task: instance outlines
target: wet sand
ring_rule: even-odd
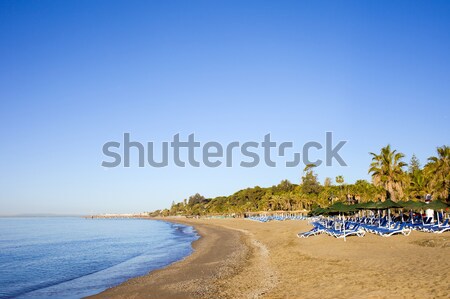
[[[410,236],[395,236],[385,238],[368,233],[364,238],[348,237],[347,242],[324,235],[301,239],[296,237],[297,232],[309,230],[311,226],[305,221],[291,221],[262,223],[241,219],[178,219],[174,221],[194,226],[203,237],[193,244],[195,251],[191,256],[166,268],[152,272],[145,276],[132,279],[93,297],[98,298],[294,298],[450,298],[450,232],[439,235],[413,231]]]

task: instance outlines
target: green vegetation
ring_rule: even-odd
[[[417,157],[413,155],[409,164],[403,162],[404,155],[388,146],[381,148],[380,154],[371,153],[372,161],[369,168],[369,172],[372,176],[372,183],[365,180],[358,180],[353,184],[346,184],[342,175],[335,177],[336,185],[332,184],[332,178],[326,178],[323,185],[318,181],[313,165],[307,165],[304,170],[299,184],[294,184],[287,180],[283,180],[277,185],[265,188],[258,186],[241,190],[231,195],[212,198],[206,198],[198,193],[178,203],[173,203],[170,209],[154,211],[151,215],[193,215],[241,215],[246,212],[271,211],[292,211],[311,210],[318,207],[327,207],[336,202],[351,202],[384,201],[388,199],[395,201],[404,200],[418,201],[427,194],[431,194],[434,199],[441,199],[449,201],[450,181],[450,146],[444,146],[437,148],[437,156],[430,157],[427,164],[422,168]]]

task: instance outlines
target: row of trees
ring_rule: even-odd
[[[307,165],[303,172],[300,184],[294,184],[285,179],[277,185],[265,188],[258,186],[241,190],[229,196],[222,196],[214,198],[206,198],[198,193],[179,203],[173,203],[170,209],[155,211],[152,215],[190,215],[239,214],[247,212],[284,210],[282,211],[311,210],[317,206],[326,207],[336,201],[363,202],[370,200],[384,200],[388,198],[395,201],[402,200],[419,200],[427,194],[431,194],[435,198],[448,200],[450,185],[450,146],[442,146],[437,149],[437,155],[429,158],[427,163],[423,168],[414,154],[409,164],[403,161],[405,156],[401,153],[391,149],[390,144],[381,149],[380,153],[370,153],[373,159],[368,172],[372,177],[372,183],[365,180],[358,180],[353,184],[346,184],[343,176],[337,176],[334,184],[332,178],[326,178],[323,184],[320,183],[314,170],[315,165]]]
[[[368,172],[372,174],[372,181],[375,186],[382,187],[385,192],[383,198],[389,198],[395,201],[402,199],[418,199],[423,198],[426,194],[430,194],[435,198],[448,200],[450,187],[450,146],[444,146],[437,148],[437,156],[430,157],[427,164],[422,168],[419,161],[415,155],[413,155],[409,165],[403,162],[404,154],[391,149],[390,145],[382,148],[380,154],[370,153],[372,156],[372,162]],[[404,170],[408,166],[408,171]]]

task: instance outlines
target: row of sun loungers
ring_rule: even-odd
[[[406,227],[406,223],[395,222],[393,225],[381,226],[367,226],[369,225],[364,226],[364,229],[369,232],[380,235],[380,236],[387,237],[398,234],[402,234],[406,236],[407,236],[411,233],[411,229]]]
[[[436,233],[442,233],[446,231],[450,231],[449,219],[447,219],[442,222],[438,224],[436,223],[432,223],[429,221],[421,223],[416,223],[408,224],[412,229],[420,231]]]
[[[300,215],[272,215],[268,216],[264,215],[266,216],[252,216],[247,218],[247,219],[261,222],[278,221],[293,220],[304,220],[308,219],[308,217]]]
[[[399,224],[396,228],[410,229],[419,231],[441,233],[450,230],[449,219],[445,219],[442,223],[442,220],[438,222],[436,221],[432,222],[433,219],[428,217],[423,218],[418,216],[410,221],[401,222],[403,221],[389,222],[388,221],[387,217],[380,218],[372,217],[364,217],[360,219],[352,219],[352,221],[356,221],[364,224],[364,226],[370,230],[371,228],[376,230],[378,226],[379,227],[384,227],[390,224],[391,226]]]
[[[317,218],[311,222],[314,228],[307,232],[300,233],[296,236],[300,238],[308,238],[308,237],[324,233],[337,238],[342,238],[350,236],[356,236],[360,237],[364,236],[366,232],[369,232],[380,236],[387,237],[400,234],[408,236],[414,228],[414,230],[433,233],[442,233],[446,231],[450,231],[449,219],[439,223],[430,221],[432,219],[424,219],[420,222],[399,222],[401,221],[392,222],[385,218],[364,217],[360,219],[357,218],[344,221],[339,219],[335,220],[329,220],[325,218]]]
[[[312,222],[314,228],[307,232],[297,234],[299,238],[307,238],[307,237],[320,234],[325,233],[336,238],[344,238],[350,236],[355,236],[362,237],[365,235],[365,231],[364,231],[359,223],[351,222],[345,222],[330,220],[332,221],[322,220],[319,220]]]

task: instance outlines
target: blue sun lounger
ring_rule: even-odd
[[[309,231],[297,234],[297,237],[302,238],[308,238],[306,237],[317,235],[322,233],[325,232],[326,228],[325,227],[321,222],[317,221],[311,223],[315,227]]]
[[[429,226],[424,228],[423,231],[428,232],[438,233],[442,233],[446,231],[450,231],[449,219],[446,219],[442,224]]]
[[[402,234],[406,236],[407,236],[411,233],[411,229],[410,228],[406,228],[406,223],[403,223],[397,222],[393,228],[380,227],[375,229],[374,232],[384,237],[389,237],[396,234]]]
[[[310,236],[314,236],[323,233],[325,230],[323,228],[315,227],[309,231],[297,234],[297,237],[302,238],[308,238]]]
[[[364,230],[365,230],[372,233],[377,233],[377,229],[378,230],[381,228],[386,228],[387,220],[385,220],[383,219],[380,224],[381,225],[371,224],[365,224],[362,226]]]
[[[347,222],[345,226],[345,229],[340,230],[330,229],[327,230],[327,233],[332,236],[338,238],[342,238],[355,235],[355,236],[362,237],[365,235],[365,231],[362,229],[360,224],[358,223],[353,223]]]

